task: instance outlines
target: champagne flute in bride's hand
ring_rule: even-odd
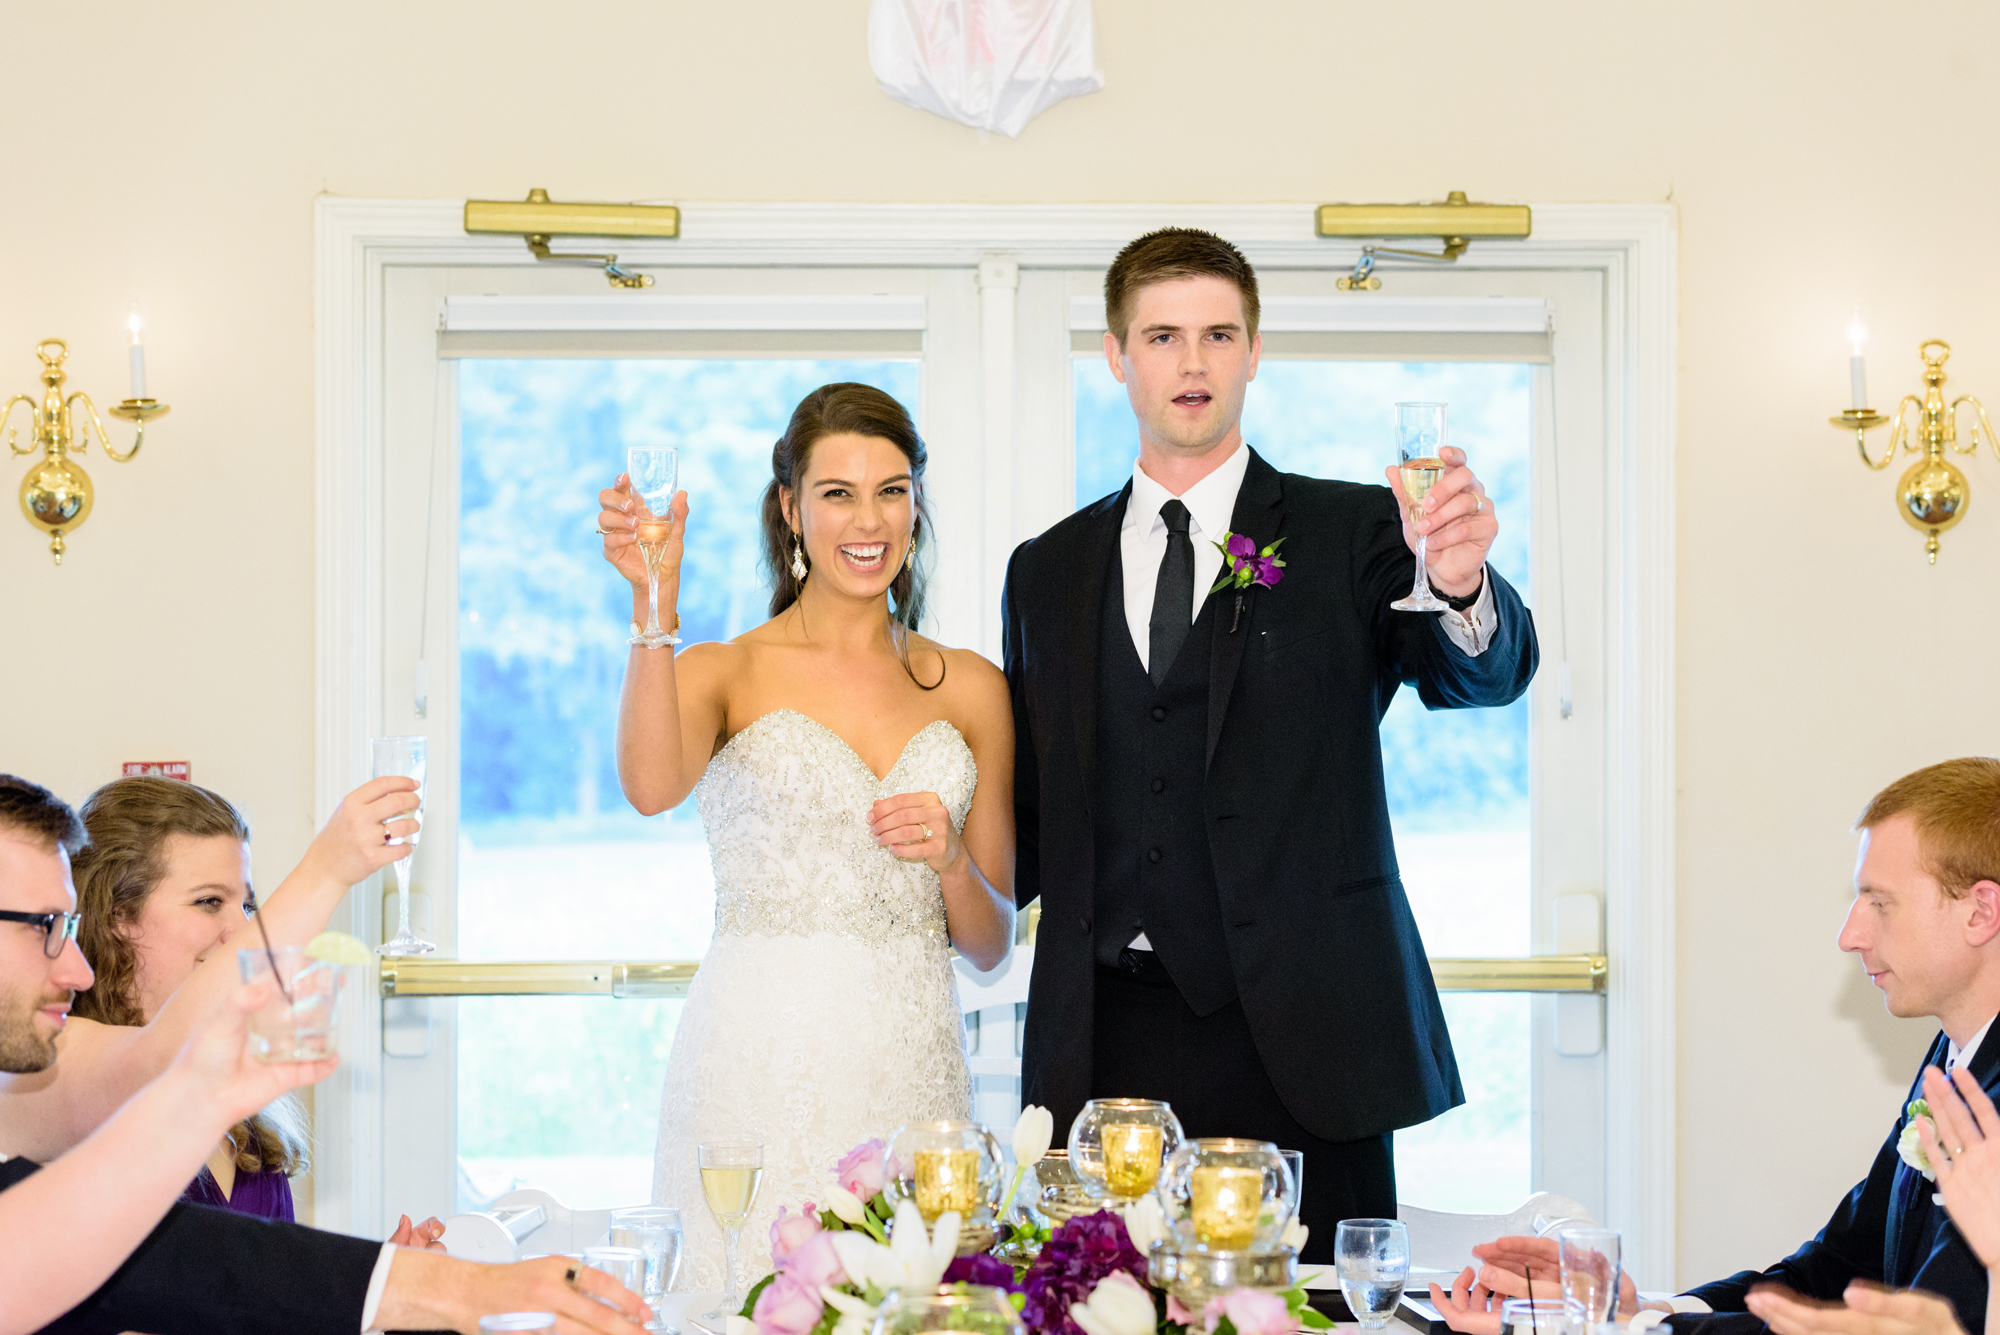
[[[704,1143],[697,1145],[698,1163],[704,1195],[710,1211],[725,1235],[725,1291],[716,1309],[700,1319],[704,1324],[718,1331],[726,1329],[728,1317],[739,1314],[741,1303],[737,1285],[737,1263],[740,1233],[753,1207],[763,1172],[763,1146],[755,1143]]]
[[[1401,479],[1412,522],[1423,518],[1422,501],[1448,468],[1440,455],[1446,443],[1447,404],[1436,402],[1404,402],[1395,404],[1397,453]],[[1416,573],[1412,593],[1390,605],[1394,610],[1437,612],[1446,611],[1450,605],[1434,596],[1428,582],[1426,560],[1428,534],[1419,534],[1416,552]]]
[[[420,822],[427,761],[427,738],[419,736],[374,738],[371,742],[372,777],[398,776],[417,781],[417,810],[405,815]],[[413,933],[410,923],[409,882],[414,849],[420,838],[420,829],[405,837],[391,837],[390,843],[412,845],[412,852],[392,863],[398,888],[398,933],[376,949],[380,955],[390,956],[427,954],[435,951],[437,945]]]
[[[636,535],[648,576],[648,617],[645,629],[630,640],[631,644],[651,648],[679,644],[678,637],[660,628],[658,610],[660,568],[672,531],[672,511],[677,478],[677,451],[670,447],[631,447],[628,451],[628,474],[639,508],[636,518]]]

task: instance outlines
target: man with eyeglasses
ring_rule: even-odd
[[[42,1329],[67,1335],[144,1329],[157,1335],[263,1335],[357,1335],[371,1329],[454,1330],[476,1335],[480,1316],[518,1310],[553,1311],[568,1329],[611,1335],[642,1335],[646,1310],[637,1297],[606,1276],[558,1257],[508,1266],[490,1266],[199,1206],[159,1204],[165,1216],[133,1250],[129,1238],[112,1254],[93,1256],[89,1249],[110,1247],[101,1201],[84,1197],[55,1203],[33,1229],[8,1235],[9,1260],[25,1260],[37,1283],[84,1276],[61,1300],[82,1299]],[[52,1069],[73,994],[91,984],[93,972],[73,942],[77,919],[68,855],[86,838],[73,810],[43,787],[0,773],[0,1071],[25,1075]],[[0,1204],[41,1166],[18,1158],[0,1161]],[[0,1329],[20,1329],[7,1320],[24,1297],[0,1292]],[[87,1141],[72,1154],[101,1154],[107,1147]],[[128,1170],[136,1178],[149,1155],[134,1154]]]

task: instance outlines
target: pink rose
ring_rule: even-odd
[[[1167,1318],[1169,1322],[1186,1326],[1193,1326],[1199,1319],[1196,1314],[1185,1307],[1178,1298],[1169,1293],[1167,1301]]]
[[[760,1295],[753,1310],[753,1319],[761,1335],[808,1335],[820,1321],[824,1312],[824,1302],[816,1289],[810,1288],[788,1274],[782,1273]]]
[[[836,1179],[841,1186],[865,1203],[879,1193],[884,1186],[886,1152],[884,1142],[878,1139],[871,1139],[855,1147],[835,1165]]]
[[[788,1207],[782,1207],[770,1230],[773,1269],[783,1269],[791,1258],[821,1229],[812,1205],[809,1201],[798,1216],[791,1215]]]
[[[821,1286],[836,1285],[846,1282],[846,1275],[831,1236],[823,1231],[815,1233],[793,1253],[784,1273],[816,1292]]]
[[[1214,1330],[1220,1316],[1228,1316],[1239,1335],[1290,1335],[1296,1324],[1284,1300],[1276,1295],[1239,1288],[1218,1299],[1212,1299],[1207,1306],[1208,1330]]]

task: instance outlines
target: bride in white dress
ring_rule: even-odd
[[[970,1116],[970,1083],[949,948],[986,970],[1004,961],[1013,936],[1012,716],[1004,675],[975,652],[942,648],[914,632],[922,607],[924,445],[899,402],[871,386],[836,383],[806,396],[777,445],[763,511],[773,619],[730,642],[631,651],[621,702],[617,754],[624,793],[643,814],[666,810],[694,793],[710,846],[716,889],[715,935],[688,994],[669,1061],[656,1154],[654,1202],[680,1207],[685,1235],[682,1288],[725,1290],[723,1238],[702,1200],[695,1146],[710,1141],[761,1142],[766,1171],[743,1241],[736,1293],[768,1269],[768,1229],[779,1208],[821,1199],[837,1160],[856,1144],[908,1122]],[[605,556],[634,586],[635,620],[646,616],[646,575],[633,532],[640,507],[625,478],[601,495]],[[673,625],[687,500],[678,494],[660,580],[661,624]]]

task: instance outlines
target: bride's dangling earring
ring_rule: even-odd
[[[807,568],[803,559],[801,547],[796,535],[794,541],[794,551],[790,568],[795,580],[801,584],[806,580]]]
[[[909,544],[906,550],[906,555],[902,570],[908,572],[913,568],[914,556],[917,546],[917,538],[914,529]]]

